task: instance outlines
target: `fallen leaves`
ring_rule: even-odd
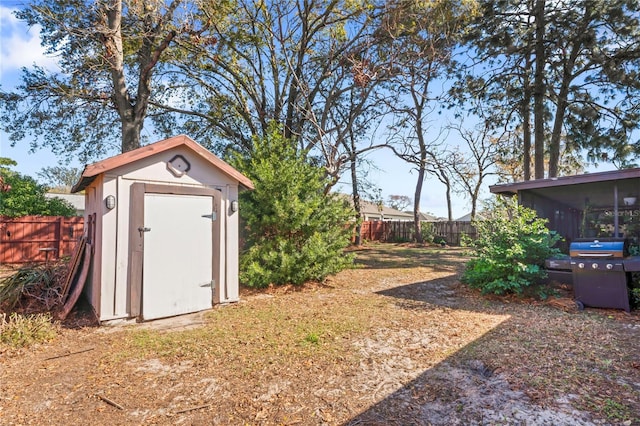
[[[474,424],[519,410],[532,418],[549,415],[560,425],[576,409],[609,423],[623,423],[640,411],[640,392],[631,384],[640,382],[637,345],[640,328],[637,313],[627,316],[593,310],[578,312],[569,305],[570,296],[542,303],[524,299],[485,298],[459,284],[456,273],[463,264],[463,252],[447,248],[445,261],[439,262],[443,254],[421,248],[376,245],[375,249],[358,250],[362,268],[345,271],[330,279],[329,285],[315,283],[304,287],[271,288],[264,292],[243,290],[239,304],[217,308],[197,318],[197,327],[154,329],[153,323],[113,329],[82,327],[64,329],[56,341],[0,359],[1,418],[3,423],[30,423],[147,424],[399,424]],[[587,403],[599,395],[614,409],[604,412]],[[557,401],[571,394],[566,404]],[[384,262],[373,262],[381,254]]]

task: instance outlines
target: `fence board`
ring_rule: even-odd
[[[364,221],[361,226],[361,236],[363,240],[374,241],[381,241],[385,239],[385,222],[379,221]]]
[[[83,234],[84,222],[83,217],[35,216],[26,216],[17,218],[0,217],[0,263],[13,263],[42,262],[48,260],[54,260],[71,255],[79,237]]]
[[[477,237],[477,232],[474,226],[470,222],[464,221],[443,221],[441,222],[428,222],[432,228],[433,235],[444,238],[449,245],[460,245],[463,233],[473,239]]]
[[[413,222],[407,221],[363,221],[361,227],[361,239],[371,241],[394,242],[414,241],[414,226]],[[460,245],[463,234],[475,239],[477,235],[476,229],[470,222],[454,221],[430,221],[428,222],[422,222],[423,232],[428,229],[428,233],[439,238],[443,238],[450,245]]]

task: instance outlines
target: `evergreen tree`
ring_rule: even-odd
[[[235,156],[234,165],[254,182],[255,190],[241,193],[241,216],[245,225],[246,251],[241,254],[241,281],[249,286],[264,287],[273,284],[301,284],[310,280],[323,280],[329,275],[346,268],[352,263],[352,257],[344,254],[344,249],[349,243],[351,228],[349,224],[354,213],[347,205],[330,194],[323,194],[327,179],[322,169],[305,161],[303,153],[298,153],[291,141],[283,136],[281,130],[272,125],[269,133],[264,138],[254,138],[251,156]]]
[[[470,244],[475,250],[472,258],[467,264],[461,281],[473,288],[478,288],[484,293],[504,294],[511,293],[521,294],[525,288],[540,281],[547,276],[544,267],[544,260],[560,253],[555,246],[562,238],[554,231],[550,231],[546,225],[548,220],[537,216],[536,211],[519,205],[516,196],[509,199],[498,198],[493,205],[489,204],[483,212],[483,220],[474,221],[479,237]]]
[[[640,2],[636,0],[580,0],[571,2],[535,0],[480,0],[482,11],[467,33],[468,49],[460,49],[473,60],[467,66],[470,75],[464,75],[459,89],[467,92],[462,100],[481,99],[477,104],[494,112],[484,119],[490,127],[511,129],[522,135],[524,180],[545,178],[545,166],[549,177],[561,176],[564,153],[586,153],[589,162],[609,161],[623,167],[632,166],[640,150],[637,131],[639,125],[640,73]],[[531,150],[534,155],[532,168],[530,160]]]

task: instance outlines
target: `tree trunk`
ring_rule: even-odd
[[[535,69],[533,94],[534,98],[534,114],[535,150],[534,159],[535,179],[544,179],[544,151],[545,147],[544,136],[544,126],[545,120],[544,116],[545,87],[544,78],[545,56],[544,38],[545,32],[545,0],[536,0],[536,26],[535,61],[536,67]]]
[[[136,149],[140,147],[140,136],[142,129],[143,122],[134,118],[133,120],[122,120],[122,134],[121,151],[122,153],[130,151]]]
[[[109,0],[105,8],[106,19],[108,30],[103,35],[105,51],[105,56],[109,64],[112,83],[114,88],[113,99],[116,109],[120,117],[122,138],[121,143],[121,152],[125,152],[139,147],[139,142],[140,134],[135,132],[142,129],[136,122],[137,120],[134,108],[130,101],[127,84],[124,71],[124,56],[122,32],[122,4],[121,0]]]
[[[452,206],[451,191],[451,185],[447,184],[449,185],[446,185],[446,190],[445,195],[446,193],[446,199],[448,216],[448,220],[451,221],[453,220]]]
[[[560,143],[565,112],[567,107],[568,85],[563,83],[563,85],[560,92],[558,102],[556,109],[556,113],[553,130],[549,146],[549,178],[557,177],[560,154]]]
[[[357,181],[356,164],[356,160],[352,159],[350,167],[351,172],[352,190],[352,195],[354,208],[356,213],[355,217],[356,221],[355,236],[354,245],[357,246],[361,245],[361,219],[362,219],[360,198],[359,193]]]
[[[475,220],[477,208],[477,203],[482,185],[483,183],[483,178],[481,173],[480,173],[472,194],[472,206],[471,215],[470,217],[472,221]]]
[[[531,112],[530,108],[531,102],[531,89],[529,76],[526,74],[527,70],[525,70],[525,79],[521,113],[523,126],[523,179],[528,182],[531,178]],[[531,62],[528,58],[527,63],[527,69],[530,69]]]
[[[568,59],[563,68],[561,85],[556,102],[556,114],[554,120],[554,124],[549,147],[550,156],[549,161],[549,177],[557,177],[560,158],[560,145],[563,125],[568,104],[568,98],[570,90],[570,86],[572,79],[572,70],[574,69],[579,53],[582,48],[582,44],[577,41],[575,41]],[[584,21],[585,23],[589,22],[589,11],[587,11]]]
[[[137,116],[135,109],[131,102],[128,91],[124,70],[124,60],[123,41],[121,29],[122,27],[122,0],[109,0],[105,10],[107,20],[107,24],[109,31],[104,34],[104,45],[106,53],[105,55],[110,66],[111,78],[114,89],[113,99],[117,110],[121,120],[121,132],[122,136],[121,145],[121,152],[126,152],[140,147],[140,132],[142,128],[141,120]]]
[[[125,74],[124,49],[122,30],[122,18],[123,4],[122,0],[108,0],[104,9],[108,31],[103,32],[103,40],[105,51],[105,57],[110,67],[111,79],[114,90],[112,98],[121,120],[122,132],[121,151],[126,152],[140,147],[140,136],[144,123],[151,94],[151,81],[154,68],[159,60],[161,55],[168,47],[176,35],[176,31],[172,30],[161,36],[162,26],[150,18],[145,22],[146,32],[137,56],[138,78],[137,90],[134,98],[131,97]],[[163,18],[171,20],[173,11]],[[171,9],[176,8],[176,3]]]
[[[424,157],[422,163],[418,171],[418,175],[414,197],[414,221],[415,239],[418,244],[423,244],[423,239],[421,230],[420,211],[420,201],[421,193],[425,174]]]

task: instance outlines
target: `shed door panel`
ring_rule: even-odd
[[[144,256],[142,300],[142,315],[145,320],[171,316],[208,309],[212,306],[212,288],[211,283],[213,278],[212,225],[213,197],[163,194],[144,194],[144,227],[149,229],[144,236]]]

